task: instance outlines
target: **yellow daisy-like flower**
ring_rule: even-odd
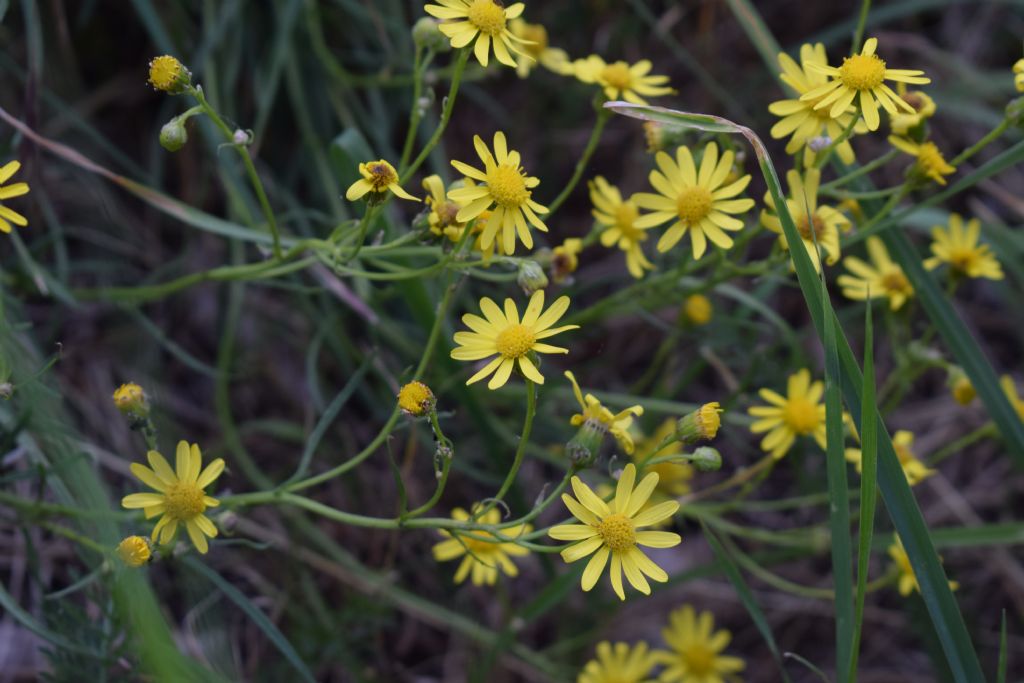
[[[945,176],[950,175],[956,172],[956,168],[947,162],[934,142],[928,141],[918,143],[908,139],[890,135],[888,139],[891,144],[906,153],[916,158],[915,168],[923,175],[931,179],[939,185],[946,185]]]
[[[444,184],[439,175],[431,175],[423,180],[423,187],[427,194],[425,202],[429,210],[427,217],[428,226],[431,233],[438,236],[446,236],[451,241],[458,243],[466,224],[457,220],[457,215],[461,206],[448,198]]]
[[[751,426],[751,431],[756,434],[767,432],[760,447],[777,459],[782,458],[792,446],[797,436],[812,436],[822,449],[826,447],[825,407],[821,400],[825,385],[820,381],[811,382],[811,375],[808,369],[802,369],[788,378],[786,398],[768,388],[759,389],[759,395],[771,406],[753,406],[747,412],[758,419]]]
[[[1008,400],[1017,412],[1019,417],[1024,421],[1024,401],[1018,393],[1013,379],[1008,375],[1001,376],[1000,384]]]
[[[735,675],[745,668],[745,662],[740,658],[721,654],[731,641],[731,633],[724,629],[715,632],[713,615],[706,611],[698,614],[691,605],[686,605],[670,613],[668,626],[662,630],[663,637],[671,652],[658,652],[658,660],[666,666],[659,680],[665,683],[723,683],[727,680],[733,680]]]
[[[970,219],[965,226],[962,217],[954,212],[950,216],[948,228],[933,226],[932,231],[933,241],[930,248],[934,256],[924,260],[925,268],[932,270],[944,263],[948,264],[955,273],[972,278],[985,278],[1000,281],[1004,276],[1001,265],[987,244],[979,244],[981,225],[979,218]]]
[[[633,454],[635,446],[633,439],[629,432],[634,416],[640,416],[644,413],[642,405],[635,405],[614,414],[590,393],[583,395],[572,371],[565,371],[564,376],[571,382],[574,394],[582,412],[574,414],[570,420],[571,425],[578,426],[588,423],[612,435],[626,454]]]
[[[142,387],[135,383],[127,383],[121,385],[113,394],[113,402],[116,408],[121,412],[125,414],[133,414],[144,416],[148,414],[149,410],[149,406],[147,397]]]
[[[1014,83],[1017,91],[1024,93],[1024,59],[1019,59],[1014,65],[1012,69],[1014,76]]]
[[[661,462],[645,466],[645,471],[658,473],[659,479],[651,501],[658,502],[681,496],[690,492],[691,488],[690,484],[695,474],[694,468],[688,463]],[[646,459],[650,453],[668,437],[676,431],[676,421],[670,418],[664,421],[650,436],[640,440],[631,458],[637,464]],[[682,454],[683,446],[677,439],[657,452],[656,458]]]
[[[912,449],[915,434],[906,430],[898,430],[892,440],[895,452],[910,486],[914,486],[935,473],[936,470],[929,468],[916,457]],[[859,474],[862,470],[862,450],[858,448],[847,448],[845,452],[845,459],[849,462],[854,463]]]
[[[583,59],[577,60],[572,64],[572,73],[583,83],[599,85],[609,100],[625,100],[629,102],[643,105],[648,103],[641,96],[655,97],[673,94],[676,90],[665,85],[669,80],[668,76],[648,75],[653,65],[649,60],[642,60],[631,66],[626,61],[619,61],[609,64],[596,54]]]
[[[906,597],[915,591],[920,592],[920,587],[914,571],[900,537],[896,535],[893,544],[888,547],[887,551],[899,571],[898,588],[900,595]],[[948,582],[950,590],[957,590],[959,586],[958,582],[952,580]]]
[[[921,70],[888,69],[885,61],[875,54],[878,40],[873,37],[866,40],[860,53],[844,59],[843,64],[838,68],[816,63],[807,64],[809,68],[832,77],[831,81],[802,95],[800,100],[816,102],[814,108],[819,111],[828,108],[829,115],[834,118],[841,116],[853,104],[857,104],[869,131],[877,130],[880,124],[879,105],[891,114],[897,113],[897,107],[914,114],[914,109],[883,82],[887,80],[912,84],[926,84],[931,82]]]
[[[771,113],[782,118],[770,130],[771,137],[779,139],[792,135],[785,149],[787,154],[795,154],[803,147],[805,167],[813,165],[816,153],[806,145],[810,140],[824,136],[832,140],[839,139],[857,114],[853,107],[849,107],[835,118],[829,115],[829,111],[815,108],[818,100],[786,99],[771,103],[768,108]],[[803,44],[800,51],[801,66],[785,53],[779,53],[778,59],[782,72],[779,78],[801,96],[826,84],[828,76],[810,68],[809,64],[828,65],[824,44]],[[855,158],[853,149],[848,138],[835,147],[836,153],[845,164],[852,164]],[[854,132],[867,132],[859,123],[854,127]]]
[[[556,283],[560,283],[566,280],[571,274],[577,270],[579,263],[578,255],[583,249],[583,241],[579,238],[568,238],[563,243],[552,250],[551,270],[553,278]]]
[[[151,549],[149,543],[145,538],[135,535],[124,538],[119,544],[117,548],[117,553],[120,558],[127,566],[134,567],[138,567],[147,563],[151,556]]]
[[[176,471],[172,469],[162,455],[153,449],[148,452],[147,457],[152,468],[133,462],[130,467],[133,474],[158,493],[139,493],[126,496],[122,499],[122,506],[129,509],[142,509],[147,519],[162,514],[153,531],[152,537],[157,543],[165,544],[172,541],[180,524],[184,525],[189,536],[199,552],[205,554],[208,550],[207,537],[217,537],[217,528],[204,513],[207,508],[219,506],[219,500],[206,495],[204,489],[215,481],[224,470],[225,461],[218,458],[202,469],[202,458],[199,446],[182,440],[178,443],[176,451]]]
[[[661,252],[668,251],[690,230],[694,258],[698,259],[706,252],[707,240],[724,249],[731,248],[734,240],[724,231],[737,231],[743,228],[743,222],[727,214],[742,214],[754,206],[754,200],[747,198],[736,198],[747,186],[752,178],[749,174],[725,185],[731,171],[735,154],[730,150],[719,156],[718,144],[711,142],[705,147],[698,172],[689,147],[683,146],[678,147],[675,161],[666,152],[657,152],[655,159],[660,170],[652,170],[649,176],[650,183],[659,194],[645,193],[634,194],[632,199],[639,207],[654,211],[639,218],[633,224],[635,228],[642,229],[657,226],[670,221],[675,221],[659,240],[656,248]]]
[[[510,53],[514,53],[530,59],[516,44],[524,42],[509,30],[507,22],[520,16],[525,8],[523,3],[516,3],[506,7],[496,0],[438,0],[439,5],[427,5],[423,8],[429,14],[444,21],[439,26],[439,30],[450,39],[452,47],[458,49],[464,48],[475,40],[474,55],[482,66],[487,67],[492,46],[495,57],[503,64],[515,68],[517,63]]]
[[[582,577],[581,587],[585,591],[591,590],[607,564],[613,589],[621,600],[625,600],[622,579],[623,571],[633,587],[645,594],[650,594],[650,587],[644,575],[659,583],[667,581],[668,575],[644,554],[638,546],[661,548],[673,547],[681,543],[681,537],[673,532],[645,530],[641,528],[658,524],[675,514],[679,507],[678,501],[667,501],[643,509],[659,480],[657,473],[648,473],[634,489],[637,468],[631,463],[625,466],[618,481],[614,498],[608,504],[600,498],[578,477],[573,476],[571,483],[576,499],[564,493],[561,498],[573,516],[583,524],[556,525],[548,531],[550,538],[574,542],[560,553],[568,564],[591,555]]]
[[[568,330],[577,329],[578,325],[553,326],[565,314],[570,302],[567,296],[560,297],[544,313],[544,290],[539,290],[532,295],[521,320],[514,300],[505,299],[503,312],[491,298],[484,297],[479,302],[484,317],[466,313],[462,320],[473,332],[461,331],[455,333],[454,340],[459,346],[451,351],[451,357],[456,360],[475,361],[496,356],[468,380],[466,384],[471,384],[493,374],[487,386],[493,390],[505,385],[517,363],[524,376],[536,383],[543,384],[544,379],[528,355],[531,351],[538,353],[568,353],[567,349],[540,343],[539,341]]]
[[[454,577],[454,583],[460,584],[469,576],[474,586],[493,585],[498,581],[499,569],[508,577],[518,576],[518,568],[509,557],[522,557],[529,553],[528,549],[511,542],[498,540],[493,534],[483,531],[466,532],[472,535],[440,530],[441,535],[448,539],[435,545],[432,550],[434,560],[441,562],[462,558]],[[517,538],[532,531],[532,526],[527,524],[509,527],[501,530],[501,535],[510,538]],[[501,523],[501,515],[498,508],[492,508],[476,520],[480,524],[495,525]],[[471,515],[461,508],[452,510],[452,518],[458,521],[470,520]]]
[[[30,190],[28,183],[21,182],[5,185],[21,167],[21,163],[15,159],[0,167],[0,200],[9,199],[27,194]],[[0,203],[0,232],[8,233],[12,231],[12,224],[23,227],[28,225],[27,219],[19,213]]]
[[[191,73],[179,60],[172,56],[164,55],[152,59],[149,64],[149,76],[148,81],[155,89],[173,94],[180,93],[190,83]]]
[[[900,97],[914,109],[914,113],[908,113],[901,111],[895,114],[890,114],[890,123],[893,134],[900,136],[906,136],[910,130],[933,116],[936,110],[936,105],[933,99],[923,91],[907,91],[906,83],[898,83],[897,92]]]
[[[362,178],[353,183],[346,191],[346,200],[355,201],[372,192],[376,199],[380,199],[382,194],[389,191],[401,198],[414,201],[422,201],[409,194],[400,187],[398,174],[394,167],[384,159],[361,163],[358,168]]]
[[[401,409],[406,413],[413,416],[421,416],[426,414],[435,406],[436,398],[428,386],[418,381],[413,381],[402,386],[398,394],[398,403]]]
[[[682,312],[687,321],[695,325],[700,326],[706,325],[712,318],[714,309],[710,300],[705,296],[701,294],[694,294],[687,297],[683,302]]]
[[[870,298],[885,297],[889,299],[891,310],[898,310],[914,293],[913,288],[901,267],[892,260],[881,239],[876,237],[869,237],[866,241],[871,265],[856,257],[843,258],[843,265],[851,274],[840,275],[837,279],[845,297],[855,300],[864,300]]]
[[[520,164],[521,158],[519,152],[508,149],[505,134],[499,131],[495,133],[493,140],[494,155],[479,136],[474,136],[474,147],[485,167],[482,171],[465,163],[453,160],[452,165],[462,174],[481,183],[453,190],[449,193],[449,197],[462,205],[456,216],[457,221],[468,222],[494,206],[481,239],[481,244],[485,249],[490,247],[500,229],[505,253],[510,255],[514,253],[517,233],[520,240],[527,249],[533,248],[533,239],[527,221],[539,230],[547,232],[548,228],[537,214],[547,213],[548,209],[532,200],[532,189],[539,185],[539,179],[527,176]]]
[[[641,246],[648,236],[646,232],[650,227],[643,228],[635,226],[639,215],[639,208],[632,199],[624,201],[618,188],[609,184],[603,177],[599,176],[588,183],[591,201],[593,205],[592,214],[597,222],[603,229],[599,238],[603,246],[610,247],[617,245],[625,254],[628,272],[636,279],[643,278],[645,270],[653,270],[655,266],[646,259]]]
[[[818,191],[820,180],[820,169],[808,168],[803,176],[793,169],[786,173],[790,191],[786,204],[800,234],[802,243],[817,271],[821,271],[821,252],[827,254],[826,264],[833,265],[838,261],[840,254],[839,232],[849,230],[850,220],[836,209],[830,206],[818,204]],[[761,211],[761,222],[765,227],[779,235],[780,242],[785,249],[789,248],[780,220],[776,213],[774,200],[768,192],[764,197],[768,208]]]
[[[632,645],[622,642],[611,643],[606,640],[596,646],[596,658],[587,662],[577,678],[577,683],[655,683],[655,680],[648,677],[657,660],[647,643],[641,642]]]
[[[517,74],[521,79],[529,75],[535,65],[539,64],[552,72],[562,75],[569,75],[572,69],[572,65],[566,52],[562,49],[550,47],[547,31],[543,25],[529,23],[520,18],[516,18],[509,22],[509,28],[512,34],[521,41],[522,51],[532,59],[520,59],[517,66]]]

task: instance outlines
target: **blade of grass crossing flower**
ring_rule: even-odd
[[[205,578],[240,608],[267,637],[297,672],[302,680],[313,683],[315,679],[302,660],[298,653],[273,622],[248,598],[218,573],[193,557],[186,557],[185,562],[192,570]]]
[[[837,670],[839,683],[847,681],[845,674],[851,661],[851,646],[854,640],[854,618],[851,567],[850,515],[844,444],[841,389],[841,374],[836,336],[836,323],[823,274],[820,282],[825,328],[824,341],[826,376],[825,404],[826,408],[826,457],[830,515],[831,549],[835,595],[836,645]]]
[[[744,579],[736,563],[709,527],[702,520],[701,525],[703,534],[721,565],[723,571],[735,589],[737,594],[765,642],[778,665],[783,678],[788,683],[790,679],[785,669],[783,659],[764,614],[755,599],[748,585]]]
[[[854,633],[850,666],[847,680],[856,681],[857,663],[863,624],[863,617],[877,496],[877,421],[872,417],[877,414],[873,354],[873,322],[871,312],[871,299],[867,298],[865,314],[865,328],[861,422],[862,467],[860,490],[860,510],[858,540],[857,583],[854,622]]]
[[[921,595],[940,641],[955,680],[966,683],[984,680],[980,662],[931,540],[930,534],[898,460],[889,434],[880,423],[878,431],[878,483],[889,514],[902,540],[921,589]],[[786,239],[790,244],[799,245],[802,241],[787,207],[779,179],[762,140],[750,129],[719,117],[689,114],[658,107],[648,107],[621,102],[611,102],[604,105],[621,114],[647,120],[655,116],[661,121],[683,127],[701,127],[707,120],[719,130],[744,135],[755,149],[760,168],[776,206]],[[825,337],[824,312],[818,276],[805,249],[796,248],[790,252],[800,287],[819,338]],[[853,414],[856,423],[861,423],[862,371],[838,322],[836,339],[841,369],[841,384],[846,404]]]

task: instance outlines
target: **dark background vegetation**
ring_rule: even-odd
[[[0,161],[20,157],[31,188],[24,254],[0,239],[0,274],[6,291],[22,300],[31,337],[44,354],[62,348],[52,377],[87,451],[109,484],[111,505],[137,485],[125,475],[145,447],[114,410],[109,395],[121,381],[140,381],[153,397],[164,453],[181,437],[230,462],[222,494],[259,488],[239,462],[243,451],[271,482],[289,477],[323,408],[362,366],[368,374],[316,452],[315,471],[340,463],[369,441],[392,408],[394,392],[419,355],[442,283],[339,281],[324,269],[245,287],[208,283],[138,307],[88,295],[90,288],[160,282],[191,272],[261,258],[259,250],[179,223],[95,175],[54,158],[0,123]],[[190,124],[191,143],[173,155],[156,143],[160,126],[187,105],[145,85],[147,61],[157,54],[172,53],[188,64],[216,107],[254,137],[253,155],[287,233],[324,236],[360,210],[340,198],[353,177],[352,140],[362,137],[375,157],[396,159],[408,119],[412,46],[407,30],[422,13],[419,1],[221,2],[0,2],[0,106],[48,138],[65,143],[109,169],[242,225],[259,215],[234,156],[205,125]],[[321,681],[512,681],[549,679],[531,656],[572,677],[601,639],[658,641],[668,612],[686,602],[710,611],[735,634],[729,652],[747,659],[747,681],[780,680],[770,655],[693,523],[682,521],[683,546],[658,558],[674,577],[669,587],[621,606],[603,583],[587,597],[556,555],[531,556],[519,577],[492,590],[452,586],[453,567],[432,562],[432,532],[378,532],[294,518],[277,507],[242,511],[232,538],[203,559],[271,616]],[[617,308],[573,337],[570,358],[549,363],[532,457],[509,501],[518,514],[560,477],[559,450],[575,407],[559,373],[571,366],[586,387],[687,403],[718,400],[736,412],[718,440],[727,475],[759,457],[741,416],[758,386],[782,386],[786,374],[806,364],[820,377],[821,363],[799,291],[789,282],[733,281],[764,298],[798,333],[796,346],[725,297],[717,297],[713,325],[685,334],[653,382],[635,385],[675,321],[681,291],[664,292]],[[650,59],[680,93],[658,102],[677,109],[722,114],[766,134],[773,122],[766,104],[785,95],[725,2],[532,1],[524,17],[547,25],[552,42],[579,58],[595,52],[609,61]],[[877,4],[867,24],[894,68],[924,68],[932,78],[934,140],[952,156],[997,124],[1011,93],[1010,65],[1021,56],[1022,4],[914,1]],[[470,138],[504,130],[549,201],[569,177],[593,123],[592,90],[539,69],[528,81],[497,67],[470,71],[442,148],[427,166],[447,175],[446,158],[474,161]],[[235,680],[289,681],[290,668],[244,614],[181,564],[165,561],[149,572],[184,650]],[[514,452],[523,394],[515,382],[501,392],[464,389],[465,369],[438,353],[427,374],[457,446],[457,464],[441,510],[468,505],[497,486]],[[1012,675],[1023,676],[1024,567],[1018,546],[970,547],[944,549],[947,572],[961,583],[958,599],[987,671],[995,670],[1001,610],[1008,610]],[[951,459],[915,491],[929,524],[953,527],[1021,518],[1024,482],[996,442],[987,439]],[[65,615],[40,598],[81,576],[72,545],[2,513],[0,575],[17,601],[75,639],[110,637],[92,633],[104,603],[68,598]],[[891,587],[869,598],[860,681],[945,681],[944,661],[919,598],[901,599]],[[733,522],[760,529],[809,529],[800,547],[743,546],[773,559],[772,570],[804,586],[831,586],[823,504],[795,510],[736,512]],[[956,302],[999,371],[1022,375],[1018,269],[1003,283],[970,283]],[[793,595],[751,579],[780,645],[829,671],[833,662],[832,603]],[[937,371],[921,377],[887,423],[917,432],[919,455],[932,452],[986,420],[981,407],[958,408]],[[794,55],[802,42],[823,41],[834,64],[848,49],[857,3],[758,2],[758,9],[782,46]],[[310,492],[340,509],[390,517],[396,513],[395,488],[384,449],[356,471]],[[627,192],[645,189],[648,162],[639,125],[613,119],[586,177],[600,173]],[[946,206],[1015,229],[1024,221],[1024,172],[1017,167]],[[7,616],[0,619],[2,680],[31,680],[42,667],[81,673],[82,662],[45,661],[34,639]],[[768,500],[825,490],[823,455],[810,445],[792,452],[753,497]],[[433,487],[428,430],[403,424],[388,444],[413,500],[426,500]],[[630,283],[619,253],[592,247],[568,292],[580,309]],[[551,225],[550,245],[590,231],[589,200],[581,185]],[[453,312],[470,311],[481,294],[511,295],[515,285],[473,282],[461,287]],[[853,142],[863,160],[885,149],[882,132]],[[848,333],[856,337],[862,307],[841,305]],[[875,176],[882,187],[902,181],[903,160]],[[116,680],[134,680],[129,665],[115,660],[103,668]],[[884,324],[877,352],[883,381],[890,360]],[[391,216],[400,231],[416,209],[401,205]],[[769,254],[771,238],[755,239],[748,258]],[[672,411],[649,410],[643,425],[650,430]],[[800,664],[789,665],[793,681],[815,680]],[[906,229],[928,229],[937,214],[927,213]],[[12,490],[30,496],[42,490],[23,479]],[[14,458],[4,466],[13,473],[29,466]],[[499,634],[497,645],[479,640],[483,631]],[[463,615],[460,625],[430,605]],[[541,517],[546,524],[560,519],[560,508]]]

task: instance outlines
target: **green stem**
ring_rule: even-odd
[[[408,168],[400,176],[400,183],[404,184],[408,179],[423,163],[438,143],[450,119],[464,70],[471,51],[470,48],[464,48],[459,53],[452,76],[449,92],[445,99],[441,118],[437,127],[425,146]]]
[[[857,24],[853,36],[851,48],[851,54],[859,53],[862,47],[866,23],[871,5],[871,0],[863,0],[861,6]]]
[[[847,174],[827,183],[820,185],[819,191],[824,192],[828,190],[832,190],[842,186],[855,179],[865,175],[893,160],[900,152],[897,150],[891,150],[866,164]]]
[[[611,110],[600,107],[590,137],[581,157],[577,161],[573,175],[567,184],[556,198],[548,207],[548,219],[562,205],[575,188],[582,176],[590,159],[594,152],[612,112]]]
[[[526,385],[526,412],[519,441],[512,465],[497,493],[473,515],[473,520],[478,519],[500,502],[511,487],[515,480],[524,458],[536,412],[536,384],[528,378],[524,378]]]
[[[976,143],[963,151],[956,157],[949,162],[954,167],[958,166],[981,150],[1000,136],[1010,127],[1011,123],[1010,119],[1005,119],[992,130],[984,136]]]
[[[370,226],[375,215],[377,207],[368,204],[359,226],[355,246],[353,252],[341,263],[348,263],[356,259],[362,248]]]
[[[859,107],[858,114],[852,117],[850,122],[840,135],[835,139],[823,150],[816,155],[814,164],[815,168],[820,169],[825,165],[835,149],[852,135],[853,130],[860,118]]]
[[[417,45],[415,53],[413,73],[413,97],[408,128],[399,164],[399,174],[401,175],[408,163],[413,147],[422,117],[423,110],[420,104],[424,74],[432,60],[434,54],[432,50],[427,50],[425,57],[422,49]]]

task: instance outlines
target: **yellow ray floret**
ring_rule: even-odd
[[[647,232],[651,227],[637,227],[636,223],[640,215],[639,208],[633,198],[624,201],[618,188],[610,184],[600,175],[589,182],[590,196],[593,207],[592,214],[598,225],[602,227],[600,238],[601,244],[606,247],[616,246],[625,253],[627,268],[632,277],[639,279],[643,277],[645,270],[653,270],[654,266],[645,256],[641,245],[648,237]]]
[[[409,194],[400,187],[398,174],[394,167],[385,160],[380,160],[361,163],[358,168],[362,178],[353,183],[347,190],[346,197],[349,201],[355,201],[370,193],[380,195],[388,191],[401,198],[414,201],[420,201],[419,199]]]
[[[467,361],[492,359],[466,382],[471,384],[493,374],[488,384],[489,389],[498,389],[507,382],[516,365],[526,378],[539,384],[544,384],[544,378],[529,357],[529,353],[568,353],[567,349],[546,344],[539,341],[568,330],[577,329],[578,325],[554,326],[567,310],[570,303],[568,296],[561,296],[544,312],[544,290],[539,290],[533,294],[521,319],[515,303],[512,299],[505,299],[503,311],[492,299],[484,297],[479,302],[484,318],[473,314],[465,314],[461,320],[473,331],[462,331],[455,333],[454,340],[459,346],[450,352],[453,359]]]
[[[573,415],[570,420],[570,424],[577,427],[589,422],[612,435],[626,454],[632,454],[635,446],[633,439],[629,432],[634,416],[640,416],[644,413],[642,405],[635,405],[627,408],[617,413],[613,413],[599,401],[596,397],[589,393],[584,396],[574,375],[571,371],[565,371],[564,375],[571,382],[576,400],[580,406],[581,412]]]
[[[669,548],[679,544],[682,538],[674,532],[645,530],[644,527],[656,525],[671,517],[679,509],[679,502],[672,500],[645,507],[659,480],[657,473],[649,473],[635,487],[636,467],[631,462],[622,470],[613,500],[607,503],[599,497],[578,477],[573,477],[571,483],[576,499],[564,493],[561,498],[571,513],[581,524],[556,525],[549,530],[549,537],[574,543],[561,551],[562,558],[570,563],[592,555],[583,573],[581,585],[584,591],[591,591],[607,564],[612,588],[621,600],[625,600],[622,580],[623,572],[633,587],[645,594],[650,594],[650,587],[645,576],[657,582],[666,582],[669,576],[638,547]]]
[[[495,133],[493,140],[493,155],[479,136],[474,136],[474,147],[485,168],[481,170],[462,162],[453,160],[452,165],[468,178],[479,183],[450,191],[448,197],[462,206],[456,216],[456,221],[467,222],[490,210],[490,215],[480,241],[483,249],[491,248],[500,230],[504,252],[510,256],[514,253],[517,235],[527,249],[533,248],[533,240],[528,223],[545,233],[549,230],[537,214],[546,214],[549,210],[532,199],[532,189],[539,185],[539,179],[527,176],[521,165],[521,157],[518,151],[508,149],[505,134],[499,131]]]
[[[935,143],[930,141],[918,142],[891,135],[888,139],[891,144],[907,154],[916,157],[916,170],[940,185],[946,185],[945,176],[950,175],[956,172],[956,168],[947,162]]]
[[[731,641],[732,634],[727,630],[714,631],[714,619],[712,613],[707,611],[697,613],[691,605],[685,605],[669,614],[669,625],[662,630],[662,637],[670,650],[657,652],[657,661],[665,666],[660,679],[664,683],[706,683],[739,680],[737,674],[745,669],[745,662],[740,658],[721,654]]]
[[[26,182],[21,182],[5,185],[21,167],[21,163],[15,159],[0,167],[0,200],[9,199],[27,194],[31,190]],[[27,219],[19,213],[0,203],[0,232],[8,233],[12,231],[12,224],[23,227],[28,225]]]
[[[528,549],[509,541],[501,541],[493,534],[485,531],[475,530],[468,535],[442,530],[441,535],[447,539],[435,545],[431,551],[436,561],[442,562],[462,558],[454,577],[454,582],[459,585],[469,576],[474,586],[495,585],[500,571],[510,577],[518,576],[518,568],[510,558],[529,555]],[[503,528],[500,532],[503,537],[513,539],[529,533],[533,526],[526,524]],[[491,508],[475,521],[487,525],[498,525],[501,521],[500,509]],[[465,523],[472,516],[460,507],[452,510],[452,519]]]
[[[647,679],[657,662],[655,653],[649,649],[649,645],[642,641],[632,645],[624,642],[611,643],[603,640],[596,646],[596,657],[585,664],[575,683],[655,683],[654,679]]]
[[[931,270],[945,263],[957,274],[973,278],[985,278],[999,281],[1004,277],[1000,262],[996,258],[988,245],[979,243],[981,228],[980,220],[976,218],[969,220],[965,226],[962,217],[954,212],[950,217],[948,227],[936,226],[932,228],[933,241],[931,245],[933,256],[924,261],[925,267]]]
[[[191,540],[200,553],[206,553],[208,549],[206,537],[217,537],[217,528],[204,513],[207,508],[219,506],[219,500],[206,495],[204,489],[215,481],[225,469],[224,459],[217,458],[203,470],[201,453],[198,445],[180,441],[176,450],[176,469],[172,470],[165,458],[155,450],[148,451],[147,455],[151,468],[135,462],[130,465],[132,473],[157,493],[139,493],[126,496],[122,499],[122,506],[129,509],[142,509],[147,519],[162,515],[153,530],[152,537],[155,542],[165,544],[172,541],[180,524],[184,526]]]

